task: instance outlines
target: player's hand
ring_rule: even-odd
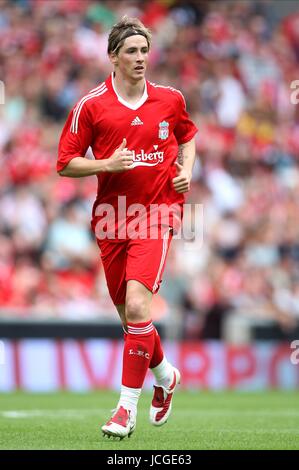
[[[124,138],[121,144],[115,151],[110,158],[107,159],[107,165],[106,167],[108,172],[121,172],[129,169],[133,162],[133,155],[132,151],[131,151],[126,148],[127,142],[125,138]]]
[[[190,174],[186,171],[182,165],[177,162],[175,162],[175,164],[177,168],[177,176],[174,178],[172,180],[174,188],[178,193],[182,193],[186,192],[190,190],[191,174]]]

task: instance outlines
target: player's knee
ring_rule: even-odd
[[[144,298],[135,296],[137,297],[129,298],[128,297],[126,304],[126,316],[127,322],[137,323],[142,322],[144,322],[148,320],[148,308],[146,300]]]

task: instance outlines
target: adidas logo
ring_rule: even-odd
[[[132,126],[139,125],[143,125],[143,123],[137,115],[135,119],[133,119],[133,121],[131,123]]]

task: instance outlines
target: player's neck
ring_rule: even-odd
[[[126,101],[133,104],[139,101],[142,97],[144,93],[145,87],[145,79],[136,81],[131,81],[119,74],[114,73],[113,80],[114,86],[118,94]]]

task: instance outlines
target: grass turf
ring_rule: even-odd
[[[110,410],[115,406],[118,396],[115,392],[100,391],[92,393],[78,394],[71,393],[43,394],[13,393],[0,395],[0,449],[33,449],[82,450],[141,450],[244,449],[299,449],[299,394],[295,392],[287,392],[275,391],[258,393],[232,392],[191,392],[179,391],[175,394],[173,413],[168,423],[160,428],[151,427],[148,418],[148,410],[151,397],[148,393],[142,395],[139,405],[137,427],[132,437],[121,441],[103,438],[98,425],[105,423],[110,416]]]

